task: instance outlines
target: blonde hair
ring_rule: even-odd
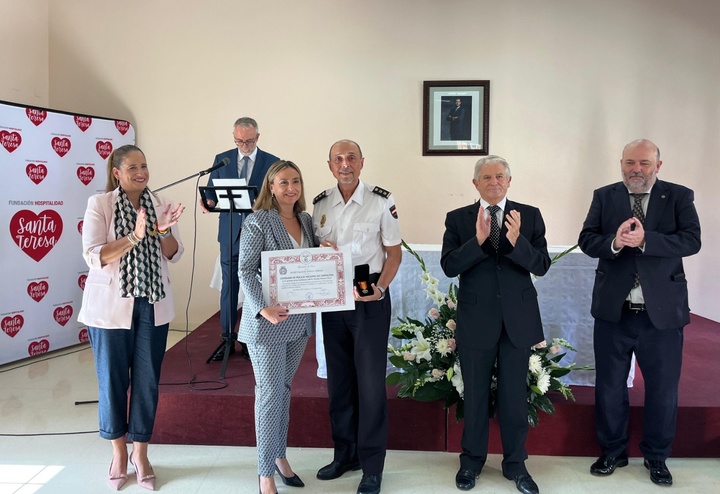
[[[137,151],[144,155],[141,149],[133,145],[124,145],[112,151],[108,158],[107,167],[107,179],[105,192],[109,192],[116,189],[120,184],[112,172],[113,168],[120,170],[127,155],[131,152]]]
[[[264,210],[277,209],[277,205],[274,196],[270,190],[270,186],[273,182],[275,177],[282,171],[290,167],[297,172],[299,176],[302,189],[299,198],[294,205],[294,213],[305,211],[306,205],[304,193],[305,189],[301,171],[297,165],[291,161],[279,160],[271,165],[265,177],[260,191],[253,206],[253,211]]]

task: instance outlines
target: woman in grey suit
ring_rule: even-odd
[[[308,338],[314,331],[313,315],[309,314],[290,314],[288,310],[280,305],[268,306],[263,296],[261,280],[261,255],[262,251],[307,248],[315,247],[311,217],[305,210],[304,187],[300,169],[293,162],[280,160],[271,165],[266,175],[260,192],[254,205],[254,212],[244,222],[240,239],[239,269],[241,286],[245,296],[238,338],[247,344],[251,359],[256,382],[255,393],[255,420],[260,494],[277,493],[274,476],[277,470],[285,485],[303,488],[304,484],[293,471],[286,458],[286,449],[289,420],[290,394],[291,384],[305,349]]]

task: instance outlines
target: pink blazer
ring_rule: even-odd
[[[134,303],[134,297],[125,298],[121,297],[118,280],[119,276],[119,259],[104,266],[100,263],[100,250],[106,243],[116,240],[114,218],[114,205],[118,195],[118,189],[110,192],[91,196],[85,213],[82,230],[83,256],[90,269],[86,280],[81,309],[78,315],[78,321],[89,326],[110,329],[119,328],[130,329]],[[168,261],[177,263],[185,250],[180,240],[177,224],[172,229],[172,233],[178,242],[178,250],[171,260],[161,256],[161,273],[166,297],[154,304],[155,324],[159,326],[170,322],[175,318],[172,290],[168,269]],[[163,197],[152,194],[155,212],[161,212],[168,203]]]

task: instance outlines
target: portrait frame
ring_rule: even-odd
[[[488,155],[489,117],[489,102],[490,80],[465,80],[461,81],[423,81],[423,156],[474,155]]]

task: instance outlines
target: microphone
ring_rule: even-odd
[[[201,172],[200,172],[199,176],[202,176],[210,173],[229,164],[231,160],[227,157],[226,157],[222,159],[220,163],[209,168]]]

